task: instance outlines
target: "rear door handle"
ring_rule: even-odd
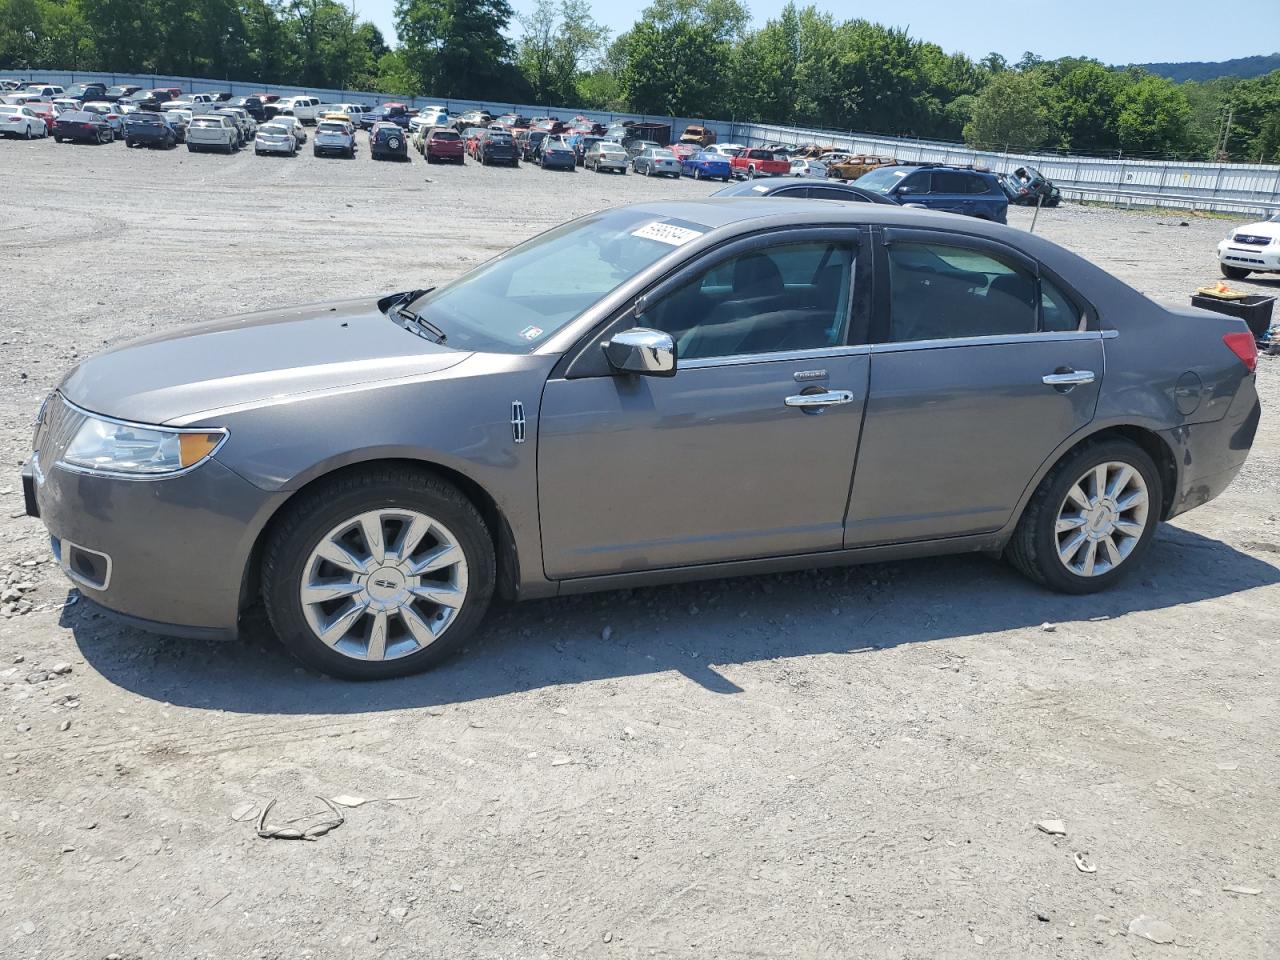
[[[828,391],[794,395],[786,397],[784,402],[786,406],[797,408],[811,412],[820,412],[827,407],[852,403],[855,397],[852,391],[844,390],[826,390]]]
[[[1092,383],[1096,378],[1094,372],[1085,370],[1076,371],[1076,370],[1063,369],[1047,375],[1041,379],[1044,384],[1056,387],[1070,387]]]

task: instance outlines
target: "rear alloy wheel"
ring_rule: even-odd
[[[24,139],[28,140],[32,140],[32,129],[30,123],[25,127]]]
[[[483,618],[493,592],[495,561],[492,542],[480,513],[453,487],[424,473],[387,467],[347,476],[324,486],[296,504],[270,537],[263,557],[263,590],[269,617],[282,642],[295,656],[313,668],[346,679],[373,679],[407,675],[432,667],[462,646]]]
[[[1242,280],[1250,276],[1251,270],[1230,266],[1226,264],[1220,264],[1220,269],[1223,276],[1228,279],[1237,280]]]
[[[1135,567],[1149,546],[1158,522],[1163,496],[1160,474],[1150,456],[1138,446],[1126,440],[1108,440],[1084,445],[1066,457],[1044,479],[1032,497],[1006,549],[1006,555],[1017,569],[1032,579],[1060,592],[1083,594],[1107,589]]]
[[[702,178],[702,172],[700,168],[695,167],[693,176],[696,181],[700,181]]]

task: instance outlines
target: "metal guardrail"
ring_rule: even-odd
[[[1088,187],[1058,184],[1059,189],[1064,198],[1084,200],[1098,200],[1128,207],[1139,206],[1150,206],[1194,210],[1218,211],[1221,207],[1232,211],[1257,212],[1265,216],[1280,212],[1280,200],[1259,200],[1206,196],[1184,195],[1126,190],[1114,187]]]

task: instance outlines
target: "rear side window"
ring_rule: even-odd
[[[809,196],[815,199],[827,199],[858,202],[869,202],[866,197],[856,193],[844,191],[828,187],[810,187]]]
[[[962,173],[950,171],[935,171],[932,176],[933,182],[932,192],[946,194],[959,194],[969,192],[966,176]]]
[[[1081,326],[1082,315],[1080,309],[1055,285],[1041,275],[1041,301],[1042,329],[1046,331],[1059,332],[1067,332],[1079,330]]]
[[[891,310],[889,340],[898,342],[1032,333],[1037,330],[1038,312],[1036,299],[1037,281],[1031,273],[979,251],[945,245],[895,242],[888,247],[891,277]]]
[[[992,185],[984,178],[975,174],[967,174],[965,177],[969,193],[976,194],[984,194],[990,192]]]

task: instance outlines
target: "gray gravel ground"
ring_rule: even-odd
[[[166,640],[119,627],[78,603],[47,559],[42,526],[22,517],[18,476],[36,407],[70,364],[107,344],[231,311],[429,285],[541,229],[592,209],[643,198],[708,194],[708,185],[615,176],[375,162],[203,155],[52,143],[1,143],[3,356],[0,378],[0,573],[33,609],[1,620],[0,949],[5,957],[536,958],[544,957],[983,958],[1275,957],[1280,946],[1277,653],[1280,646],[1280,360],[1261,361],[1264,418],[1251,461],[1223,498],[1164,527],[1144,575],[1106,595],[1083,600],[1042,592],[990,559],[955,558],[542,601],[499,610],[465,656],[424,677],[351,686],[303,673],[260,631],[228,645]],[[1070,206],[1042,213],[1038,230],[1090,257],[1150,294],[1180,300],[1216,276],[1214,249],[1227,221]],[[345,825],[314,843],[258,840],[245,816],[278,797],[273,819],[302,816],[337,794],[399,799],[349,808]],[[1129,924],[1142,915],[1171,925],[1176,947],[1143,940]],[[1065,838],[1035,829],[1046,817],[1066,820]],[[1242,286],[1280,292],[1280,280]]]

